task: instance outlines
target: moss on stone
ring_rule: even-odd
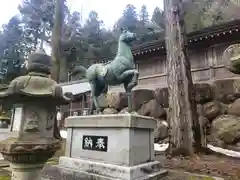
[[[56,165],[59,163],[59,158],[58,157],[54,157],[50,159],[47,161],[47,164]]]
[[[0,176],[0,180],[11,180],[11,177],[9,176]]]

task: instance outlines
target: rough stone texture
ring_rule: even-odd
[[[45,164],[10,164],[10,165],[12,172],[12,180],[38,180],[40,177],[41,171],[44,165]]]
[[[83,172],[88,173],[94,175],[94,174],[99,176],[111,178],[127,180],[142,179],[148,179],[152,176],[157,174],[161,175],[164,171],[161,171],[161,164],[157,161],[149,162],[134,166],[121,166],[104,163],[96,162],[87,160],[71,158],[67,157],[61,157],[59,163],[59,167],[67,168],[73,170],[71,171]]]
[[[240,117],[240,79],[230,79],[216,80],[213,84],[201,83],[193,84],[196,91],[195,99],[198,104],[198,107],[201,107],[201,113],[198,108],[199,119],[204,129],[204,131],[208,136],[211,132],[212,122],[220,116],[225,115],[234,115]],[[148,116],[167,121],[168,105],[168,88],[159,88],[154,91],[153,95],[151,90],[143,90],[133,91],[133,104],[135,104],[135,107],[140,107],[137,112],[137,113],[141,115]],[[109,101],[108,100],[109,107],[118,107],[118,114],[124,114],[128,112],[127,99],[124,93],[113,93],[108,97],[111,97]],[[166,130],[159,130],[164,131],[163,135],[157,130],[165,127],[160,123],[155,131],[155,135],[157,132],[161,134],[159,136],[161,140],[164,136]],[[115,114],[115,110],[106,109],[107,112],[111,113],[112,110]],[[222,142],[223,146],[224,144],[223,140]],[[156,136],[155,137],[156,142]]]
[[[221,105],[221,114],[228,114],[228,112],[229,104],[220,103]]]
[[[117,92],[111,92],[107,94],[106,99],[108,106],[108,107],[113,108],[119,110],[120,110],[127,106],[128,104],[127,97],[123,94],[125,93]]]
[[[156,99],[153,99],[151,100],[147,103],[143,104],[138,112],[138,114],[145,116],[148,116],[156,118],[160,118],[166,116],[166,112],[165,112],[164,108],[161,107],[161,106]]]
[[[123,108],[119,113],[120,114],[124,114],[128,112],[129,110],[129,108],[127,107]]]
[[[62,167],[58,166],[54,166],[46,165],[42,171],[41,178],[41,180],[134,180],[129,178],[132,176],[130,176],[127,178],[120,177],[118,178],[109,176],[105,176],[98,174],[94,174],[94,172],[85,172]],[[167,171],[163,170],[158,170],[160,171],[151,174],[146,172],[144,177],[138,178],[136,179],[138,180],[158,180],[162,178],[163,176],[167,175]],[[108,173],[114,171],[114,170],[112,167]],[[123,172],[126,172],[125,168]],[[107,170],[106,168],[105,171]]]
[[[132,97],[132,107],[134,111],[138,111],[141,107],[144,104],[148,102],[153,99],[155,99],[155,92],[153,90],[145,89],[138,89],[134,91],[133,90]]]
[[[100,108],[108,108],[108,103],[106,98],[107,94],[106,96],[103,94],[102,94],[96,99],[98,99]]]
[[[106,108],[103,110],[103,114],[117,114],[118,112],[116,109],[112,108]]]
[[[215,98],[216,99],[224,103],[228,104],[232,102],[238,98],[240,97],[240,79],[225,79],[221,80],[218,80],[213,83],[213,86]]]
[[[143,89],[132,90],[132,107],[134,111],[138,111],[141,107],[144,104],[155,98],[155,94],[153,90]],[[123,108],[127,107],[128,103],[126,94],[121,92],[111,92],[107,94],[106,98],[106,102],[108,105],[108,107],[113,108],[119,110],[123,109]]]
[[[213,92],[212,88],[210,84],[203,83],[199,84],[201,83],[197,83],[195,84],[194,85],[194,86],[196,93],[195,99],[197,103],[201,104],[211,101],[213,98]]]
[[[211,137],[212,135],[212,140],[219,140],[226,144],[238,144],[236,143],[240,142],[240,117],[239,117],[232,115],[222,115],[215,119],[212,124],[212,130]]]
[[[235,100],[232,104],[229,105],[228,110],[228,114],[239,116],[240,116],[240,99]]]
[[[157,88],[155,91],[156,98],[158,102],[162,107],[167,108],[168,108],[169,104],[169,100],[168,99],[169,95],[168,94],[168,88]]]
[[[228,46],[223,53],[222,58],[224,62],[225,68],[227,69],[231,72],[235,74],[240,74],[240,66],[239,62],[240,64],[239,50],[239,46],[240,44],[233,44],[229,46]]]
[[[204,113],[205,118],[206,116],[210,121],[212,120],[218,116],[219,114],[220,116],[221,108],[221,104],[219,102],[215,101],[213,102],[209,102],[203,105],[205,115]]]
[[[157,143],[160,141],[162,141],[168,137],[168,130],[169,128],[167,122],[163,120],[158,119],[157,122],[157,127],[154,132],[154,142]]]

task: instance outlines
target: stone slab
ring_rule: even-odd
[[[167,174],[167,171],[161,169],[161,165],[156,161],[143,164],[131,167],[127,167],[107,164],[105,163],[100,163],[77,159],[65,157],[61,157],[59,165],[46,168],[44,168],[41,180],[56,179],[54,178],[71,180],[75,179],[94,180],[158,180]]]
[[[156,121],[151,118],[146,117],[142,116],[132,115],[127,114],[125,115],[103,115],[80,117],[72,117],[68,118],[67,140],[66,145],[66,151],[65,156],[82,159],[90,159],[94,161],[101,162],[106,162],[110,164],[125,166],[132,166],[137,165],[148,162],[154,160],[154,140],[153,133],[156,126]],[[85,140],[84,137],[85,135],[92,136],[108,136],[107,152],[87,150],[82,147]],[[72,120],[71,124],[69,122]]]
[[[143,116],[132,114],[127,113],[125,114],[118,114],[100,115],[80,116],[71,116],[65,119],[65,127],[69,128],[70,127],[85,127],[85,128],[89,127],[100,128],[98,127],[111,128],[109,127],[116,128],[136,128],[151,129],[155,129],[157,125],[157,123],[155,119],[150,117]]]

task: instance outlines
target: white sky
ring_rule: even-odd
[[[103,20],[107,28],[112,27],[117,20],[121,15],[124,9],[127,4],[134,4],[136,7],[138,12],[141,7],[143,3],[147,6],[150,16],[156,6],[160,7],[162,10],[163,6],[163,0],[109,0],[67,0],[68,5],[71,11],[76,11],[74,10],[81,12],[81,8],[83,11],[83,17],[86,18],[91,10],[94,10],[98,12],[99,16],[100,19]],[[10,18],[14,15],[18,13],[17,6],[23,1],[21,0],[7,0],[0,7],[0,25],[7,23]]]
[[[133,4],[137,8],[137,12],[138,12],[143,4],[147,6],[149,14],[151,15],[155,7],[157,6],[163,9],[163,0],[112,0],[67,0],[70,10],[72,11],[76,10],[81,11],[82,8],[83,10],[83,14],[84,18],[86,18],[91,10],[95,10],[99,14],[99,18],[105,22],[103,23],[107,26],[105,27],[110,27],[114,25],[114,24],[117,20],[122,14],[123,11],[127,4]]]

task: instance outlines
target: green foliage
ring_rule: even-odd
[[[137,12],[136,11],[136,7],[134,5],[130,4],[128,4],[123,12],[123,16],[119,19],[119,25],[117,25],[121,28],[128,29],[131,31],[132,31],[136,30],[138,22]]]
[[[184,5],[185,9],[185,19],[187,32],[190,32],[198,30],[203,28],[206,27],[218,24],[220,24],[227,21],[240,18],[240,13],[239,15],[240,7],[240,2],[237,0],[188,0],[190,1],[186,1]]]
[[[157,6],[154,10],[151,21],[154,23],[155,23],[163,29],[165,28],[165,22],[164,11],[163,11],[158,7]]]
[[[54,6],[55,1],[53,0],[43,1],[45,0],[23,0],[23,1],[22,5],[19,5],[18,9],[21,14],[23,23],[22,27],[24,31],[25,38],[27,42],[32,48],[31,50],[36,49],[38,44],[39,44],[39,40],[49,40],[49,38],[51,38],[46,36],[46,32],[50,33],[53,25],[54,19],[54,12],[55,4]]]
[[[21,28],[21,22],[17,16],[13,16],[9,21],[8,24],[7,24],[3,26],[3,30],[0,35],[1,44],[0,47],[0,75],[1,83],[3,84],[7,83],[20,74],[21,70],[21,64],[22,64],[24,60],[25,54],[24,49],[25,51],[26,47],[23,40],[23,32]]]
[[[146,5],[142,5],[141,9],[139,13],[139,17],[140,25],[143,26],[149,22],[149,16]]]

